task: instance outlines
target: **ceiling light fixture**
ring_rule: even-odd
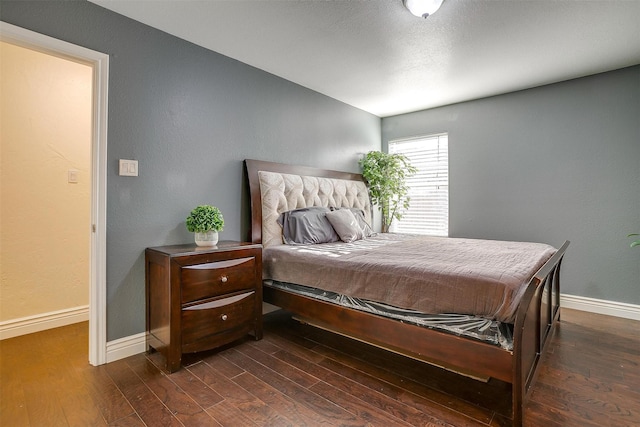
[[[439,9],[442,4],[444,0],[403,0],[405,7],[414,15],[418,17],[426,18],[434,13]]]

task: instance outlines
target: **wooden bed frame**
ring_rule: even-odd
[[[517,311],[514,329],[513,351],[508,351],[496,346],[472,339],[409,324],[306,297],[283,290],[264,287],[264,301],[292,312],[306,323],[416,359],[472,376],[481,377],[491,377],[510,383],[512,387],[512,420],[514,426],[522,426],[523,407],[528,397],[530,388],[535,378],[540,358],[553,333],[560,316],[560,266],[569,243],[567,240],[558,251],[543,265],[530,281]],[[266,171],[299,175],[363,181],[362,175],[357,174],[254,160],[245,160],[245,167],[250,191],[251,225],[250,234],[252,243],[262,243],[262,215],[261,194],[258,171]]]

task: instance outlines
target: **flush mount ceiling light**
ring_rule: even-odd
[[[444,0],[403,0],[405,7],[414,15],[418,17],[426,18],[430,15],[434,13],[439,9],[442,4]]]

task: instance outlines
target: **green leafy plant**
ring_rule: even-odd
[[[640,246],[640,239],[638,239],[630,243],[630,247],[632,248],[636,246]],[[631,233],[633,234],[630,234],[626,237],[633,237],[640,236],[640,234],[636,233]]]
[[[411,165],[409,159],[401,154],[391,154],[378,151],[370,151],[359,161],[363,175],[369,186],[369,192],[372,202],[377,205],[382,214],[382,232],[388,232],[393,219],[401,219],[404,212],[409,206],[411,200],[408,196],[409,188],[405,180],[417,172],[416,168]]]
[[[186,219],[186,226],[189,232],[194,232],[221,231],[224,225],[224,219],[220,210],[216,207],[209,205],[200,205],[191,211],[189,215]]]

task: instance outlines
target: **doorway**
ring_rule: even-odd
[[[106,364],[106,150],[108,64],[108,55],[81,47],[2,22],[0,22],[0,40],[14,46],[22,47],[71,62],[89,68],[91,97],[88,114],[90,123],[88,131],[90,135],[91,145],[89,152],[90,164],[86,173],[90,185],[90,221],[88,225],[90,236],[88,261],[89,265],[89,362],[93,365]],[[70,168],[66,178],[71,185],[82,177],[80,171]],[[28,170],[24,173],[37,174],[38,170]]]

